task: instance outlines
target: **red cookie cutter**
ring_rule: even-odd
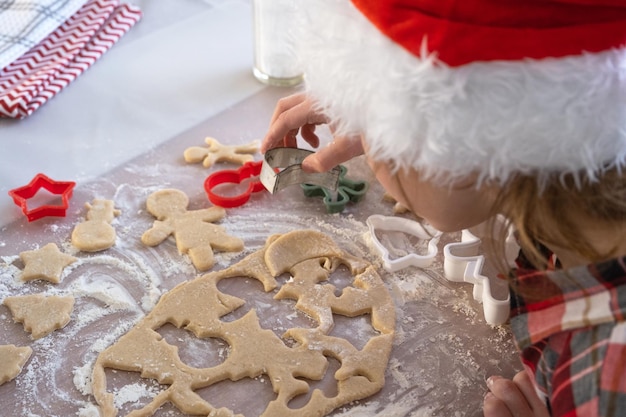
[[[246,203],[252,194],[266,189],[258,179],[250,181],[249,185],[245,192],[236,196],[221,196],[213,192],[213,188],[221,184],[230,183],[240,184],[243,180],[254,177],[258,177],[261,171],[263,161],[257,161],[246,163],[236,170],[224,170],[215,172],[208,176],[204,183],[205,190],[209,199],[214,205],[226,208],[238,207]]]
[[[14,203],[19,206],[29,222],[48,216],[64,217],[69,206],[69,202],[75,182],[67,182],[55,181],[51,179],[43,174],[39,173],[32,179],[30,183],[22,187],[10,190],[8,193],[13,199]],[[36,195],[42,188],[53,194],[61,196],[62,205],[44,205],[31,209],[28,208],[28,200]]]

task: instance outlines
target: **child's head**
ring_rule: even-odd
[[[623,219],[624,179],[620,172],[626,166],[626,7],[611,0],[600,0],[584,5],[578,0],[551,2],[505,2],[490,0],[469,0],[461,2],[405,0],[319,0],[307,11],[300,27],[302,59],[309,93],[336,124],[337,135],[363,133],[364,146],[380,180],[392,194],[442,230],[466,228],[502,211],[521,230],[522,242],[530,245],[530,238],[570,247],[592,261],[611,248],[589,248],[580,232],[582,219],[590,218],[613,224]]]

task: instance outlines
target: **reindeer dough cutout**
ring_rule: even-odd
[[[157,219],[152,228],[146,231],[141,238],[142,243],[148,246],[155,246],[161,243],[171,235],[175,238],[179,253],[188,254],[195,267],[200,271],[209,270],[214,264],[214,249],[226,252],[235,252],[243,250],[244,245],[241,239],[228,235],[223,227],[212,223],[224,218],[226,212],[223,208],[215,206],[199,210],[187,211],[189,200],[185,193],[176,189],[164,189],[151,194],[147,200],[147,210]]]
[[[94,199],[92,204],[86,202],[85,206],[88,210],[86,217],[86,221],[77,225],[72,232],[71,239],[73,245],[82,251],[93,252],[104,250],[110,248],[115,244],[116,236],[115,230],[110,224],[117,215],[121,214],[120,210],[115,209],[113,201],[101,199]]]
[[[203,166],[208,168],[215,163],[224,161],[234,163],[243,164],[254,160],[253,154],[259,152],[259,145],[258,141],[254,141],[248,144],[242,145],[225,145],[220,143],[215,139],[211,137],[206,137],[205,142],[209,148],[201,147],[191,147],[186,149],[184,153],[185,161],[189,163],[198,163],[202,162]]]

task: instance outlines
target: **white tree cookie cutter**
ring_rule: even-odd
[[[408,267],[428,268],[432,265],[438,253],[438,243],[442,234],[436,231],[429,231],[418,222],[400,217],[373,215],[366,220],[375,249],[381,257],[384,269],[393,273]],[[483,305],[484,318],[487,323],[493,325],[499,325],[504,323],[508,320],[510,311],[510,296],[507,290],[506,297],[498,298],[492,292],[491,279],[482,271],[485,264],[485,257],[479,253],[483,242],[487,237],[487,231],[486,222],[472,228],[463,230],[461,236],[461,241],[449,243],[444,246],[444,277],[453,282],[463,282],[473,284],[473,298]],[[392,259],[389,250],[379,239],[376,234],[377,230],[392,232],[400,232],[415,236],[420,239],[427,241],[427,250],[425,254],[410,253],[404,256]],[[505,236],[505,249],[507,260],[511,266],[519,250],[512,231],[508,230]],[[496,222],[496,228],[494,232],[497,236],[505,225],[504,219],[499,217]]]
[[[444,248],[444,275],[448,280],[456,282],[465,282],[473,284],[473,298],[483,304],[483,311],[485,320],[488,324],[495,325],[503,324],[508,320],[510,312],[510,295],[507,290],[506,297],[496,298],[492,292],[491,280],[500,278],[494,277],[490,278],[483,273],[483,268],[485,264],[485,257],[479,253],[483,239],[489,238],[486,222],[472,228],[463,230],[460,242],[448,243]],[[506,233],[504,242],[507,261],[511,266],[519,251],[519,247],[515,240],[512,229],[509,229]],[[495,226],[494,234],[497,238],[505,225],[504,218],[498,217]]]
[[[429,267],[433,262],[438,252],[438,244],[441,234],[439,231],[430,232],[422,225],[418,222],[401,217],[386,216],[378,215],[370,215],[366,221],[370,231],[371,237],[375,247],[382,259],[383,267],[390,272],[395,272],[410,266],[414,266],[422,268]],[[392,232],[400,232],[415,236],[421,240],[428,240],[426,254],[411,253],[392,259],[389,249],[380,241],[376,234],[376,230]]]

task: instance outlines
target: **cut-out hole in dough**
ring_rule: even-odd
[[[135,410],[139,410],[148,404],[161,392],[167,389],[169,386],[160,384],[155,380],[141,377],[139,373],[135,372],[129,372],[112,369],[106,369],[108,391],[114,395],[114,403],[119,412],[119,416],[125,416]]]
[[[273,391],[271,382],[266,375],[261,375],[255,378],[244,378],[237,381],[225,380],[195,391],[198,395],[218,409],[223,407],[231,410],[236,414],[241,414],[247,417],[256,417],[259,415],[258,410],[262,410],[266,407],[268,403],[276,399],[276,395]]]
[[[187,365],[196,368],[209,368],[217,366],[224,362],[227,358],[229,353],[230,347],[227,342],[219,338],[197,338],[194,333],[184,329],[180,329],[169,323],[156,330],[164,339],[167,343],[178,348],[178,355],[181,361]]]
[[[333,319],[334,325],[329,335],[345,339],[353,345],[357,350],[362,350],[366,343],[373,337],[379,335],[372,326],[369,314],[351,318],[338,314],[333,314]]]
[[[287,330],[294,327],[309,328],[313,328],[317,326],[317,322],[295,308],[295,301],[291,300],[274,300],[275,292],[264,293],[262,284],[256,279],[244,277],[222,279],[218,284],[218,289],[223,293],[240,298],[245,300],[245,304],[236,310],[222,317],[221,320],[231,322],[241,318],[251,309],[255,310],[262,328],[273,330],[278,337],[282,337],[283,333]]]
[[[309,384],[309,390],[307,393],[294,397],[288,404],[289,408],[294,409],[299,409],[305,406],[310,401],[311,396],[315,389],[318,389],[322,391],[325,397],[332,398],[338,394],[337,382],[334,376],[336,371],[341,367],[341,363],[337,360],[331,357],[326,357],[329,363],[327,370],[322,380],[316,381],[301,379]]]
[[[352,286],[354,278],[352,274],[348,268],[344,265],[339,265],[335,271],[333,271],[329,278],[328,283],[334,285],[335,289],[334,293],[336,297],[340,297],[344,289],[344,288]]]

